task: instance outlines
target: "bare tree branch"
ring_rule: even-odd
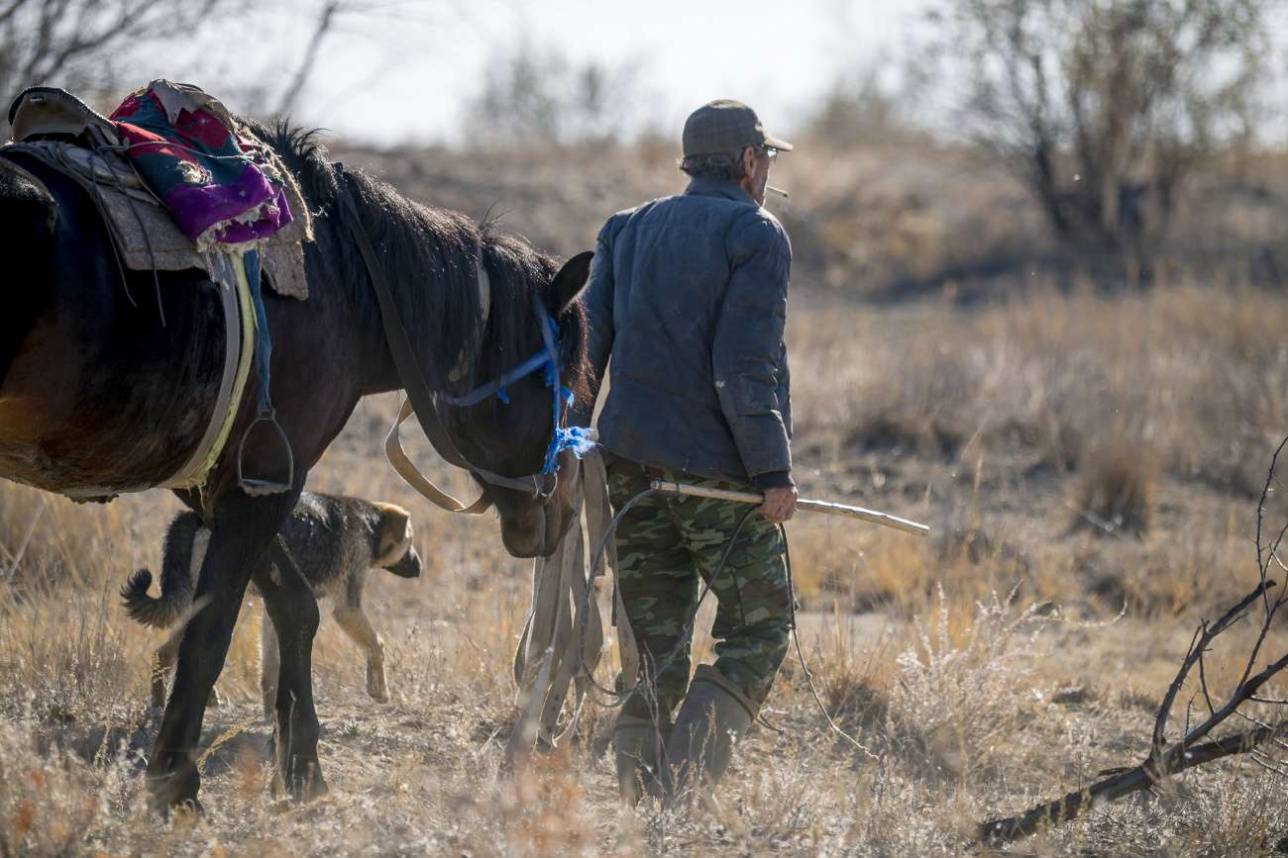
[[[104,59],[127,46],[162,42],[180,37],[189,38],[200,28],[245,7],[248,0],[105,0],[10,0],[0,7],[0,86],[7,90],[39,83],[69,83],[81,77],[102,82]]]
[[[319,53],[320,46],[331,29],[336,15],[344,9],[344,0],[327,0],[319,13],[314,30],[306,49],[304,55],[278,105],[276,112],[279,116],[287,115],[295,109],[299,98],[311,75]]]
[[[1204,623],[1196,633],[1179,670],[1175,676],[1164,697],[1156,716],[1152,745],[1156,754],[1161,754],[1165,743],[1166,724],[1176,696],[1195,664],[1199,662],[1203,654],[1214,638],[1243,616],[1249,607],[1270,587],[1274,586],[1274,582],[1262,582],[1258,587],[1248,594],[1209,627]]]
[[[946,22],[948,44],[966,63],[964,82],[955,66],[953,85],[965,84],[963,126],[1000,153],[1041,204],[1055,236],[1080,255],[1121,260],[1134,279],[1147,279],[1171,218],[1177,190],[1197,161],[1222,141],[1246,133],[1253,123],[1248,105],[1266,67],[1269,0],[1193,0],[1089,3],[1083,0],[937,0],[935,20]]]
[[[1263,546],[1262,535],[1264,523],[1264,511],[1272,486],[1278,459],[1288,441],[1288,435],[1280,443],[1272,455],[1271,461],[1259,500],[1257,508],[1255,540],[1256,544],[1257,560],[1262,580],[1267,576],[1268,563],[1263,557]],[[1270,609],[1267,601],[1266,606],[1267,614]]]
[[[1174,774],[1225,757],[1253,752],[1268,742],[1284,748],[1283,738],[1288,735],[1288,719],[1265,721],[1239,710],[1246,703],[1281,707],[1286,701],[1262,697],[1257,694],[1269,681],[1288,668],[1288,651],[1256,670],[1261,661],[1261,653],[1280,608],[1288,601],[1288,591],[1281,587],[1272,600],[1268,592],[1279,584],[1268,576],[1268,561],[1261,537],[1266,505],[1282,449],[1288,444],[1287,436],[1273,454],[1265,485],[1256,509],[1258,585],[1229,609],[1215,623],[1202,622],[1192,638],[1185,655],[1162,700],[1155,719],[1149,756],[1137,766],[1104,772],[1108,776],[1086,788],[1066,794],[1063,798],[1031,808],[1020,815],[987,821],[980,825],[977,837],[983,842],[1000,843],[1031,835],[1046,826],[1072,820],[1088,809],[1146,788]],[[1246,617],[1250,608],[1259,600],[1265,606],[1255,640],[1249,649],[1238,683],[1219,706],[1213,702],[1206,675],[1203,657],[1218,636]],[[1191,727],[1189,707],[1182,737],[1169,745],[1166,738],[1167,725],[1177,698],[1196,664],[1199,668],[1199,684],[1209,715],[1198,725]],[[1255,727],[1201,743],[1232,716],[1253,723]],[[1256,764],[1276,774],[1288,775],[1281,764],[1260,751],[1252,758]],[[1283,537],[1282,531],[1269,552],[1272,557]]]
[[[7,3],[0,5],[0,25],[4,24],[14,17],[23,7],[28,5],[32,0],[10,0]]]

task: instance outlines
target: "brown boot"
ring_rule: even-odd
[[[614,727],[613,740],[619,791],[622,801],[629,806],[635,806],[645,794],[660,798],[662,791],[658,769],[658,760],[665,752],[669,724],[659,726],[650,719],[630,715],[623,713],[618,717]]]
[[[663,773],[667,804],[672,806],[686,804],[695,799],[706,799],[727,770],[736,743],[752,724],[757,708],[737,687],[710,665],[699,665],[680,709],[667,749],[667,758]]]

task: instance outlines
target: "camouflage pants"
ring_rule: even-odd
[[[783,539],[778,529],[747,504],[693,497],[656,494],[641,501],[623,517],[615,534],[618,556],[618,581],[628,619],[638,642],[645,679],[653,681],[630,699],[622,713],[649,718],[655,710],[666,722],[687,691],[691,659],[691,636],[681,639],[698,607],[699,581],[710,578],[741,516],[752,510],[724,566],[710,586],[719,603],[714,626],[716,669],[758,706],[765,700],[788,647],[791,596],[786,571]],[[716,488],[746,489],[742,486],[659,469],[646,469],[635,463],[616,458],[608,468],[611,501],[618,510],[657,477]],[[620,676],[619,688],[628,687],[635,678]]]

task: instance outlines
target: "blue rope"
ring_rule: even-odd
[[[545,324],[543,331],[543,349],[500,378],[480,386],[461,396],[441,395],[442,401],[453,406],[467,407],[479,404],[494,395],[505,405],[509,405],[511,401],[507,391],[509,385],[539,371],[543,373],[546,386],[552,389],[552,433],[540,474],[545,475],[553,474],[557,470],[559,454],[570,450],[579,460],[596,446],[588,427],[563,427],[563,412],[573,406],[574,393],[561,383],[559,357],[559,330],[556,321],[545,312],[543,307],[538,308]]]
[[[505,387],[547,366],[551,359],[548,353],[544,350],[535,354],[517,367],[495,381],[482,385],[462,396],[442,395],[441,399],[448,404],[459,407],[469,407],[480,403],[494,395],[505,404],[510,404],[510,399]]]
[[[546,368],[546,383],[554,390],[553,401],[553,430],[541,473],[545,475],[552,474],[558,469],[558,455],[566,450],[572,452],[579,459],[595,448],[596,443],[591,436],[590,430],[585,427],[566,427],[562,425],[562,410],[571,408],[575,399],[572,390],[560,383],[558,370],[552,361]]]
[[[258,402],[260,414],[264,414],[272,410],[270,393],[272,345],[262,293],[262,279],[259,252],[254,250],[244,253],[243,262],[256,315],[256,333],[255,362],[259,381]]]

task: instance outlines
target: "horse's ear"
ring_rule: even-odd
[[[548,308],[553,315],[559,316],[574,302],[585,287],[589,275],[593,251],[585,251],[574,256],[565,263],[556,275],[548,292]]]

